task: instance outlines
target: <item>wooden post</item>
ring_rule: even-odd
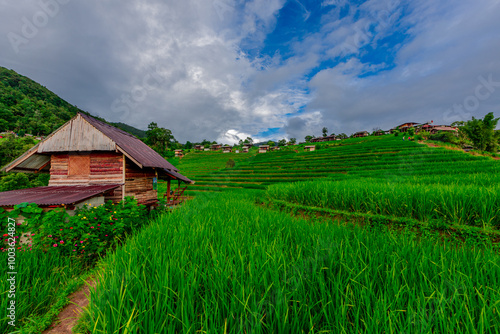
[[[170,194],[171,184],[171,180],[170,177],[167,181],[167,202],[170,202]]]

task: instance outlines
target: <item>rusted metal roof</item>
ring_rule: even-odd
[[[40,206],[57,205],[66,204],[66,205],[78,203],[106,192],[117,188],[121,186],[120,184],[115,184],[113,185],[101,185],[79,186],[50,186],[16,190],[4,192],[0,192],[0,206],[12,206],[26,202],[30,203],[34,203]]]
[[[169,170],[164,169],[165,172],[169,175],[175,178],[176,179],[180,180],[186,183],[189,183],[194,184],[195,182],[184,176],[176,172]]]
[[[159,168],[170,170],[177,172],[179,170],[162,157],[162,156],[152,149],[139,139],[128,133],[122,130],[100,121],[94,118],[84,114],[80,114],[82,118],[83,118],[112,140],[129,155],[144,167]]]

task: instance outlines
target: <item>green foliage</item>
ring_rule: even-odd
[[[278,141],[278,146],[282,147],[285,146],[286,146],[286,139],[282,139]]]
[[[457,137],[452,133],[448,131],[438,131],[438,132],[429,136],[428,139],[438,141],[449,143],[457,143]]]
[[[349,137],[344,133],[340,133],[338,136],[338,138],[342,139],[346,139]]]
[[[4,234],[8,233],[7,217],[16,218],[21,215],[26,218],[24,224],[18,224],[16,232],[20,235],[28,233],[29,239],[23,244],[17,243],[23,249],[34,249],[46,252],[62,254],[68,256],[90,255],[94,258],[116,243],[124,235],[143,225],[147,219],[147,211],[144,205],[137,205],[137,201],[131,197],[127,197],[124,201],[114,205],[110,200],[104,205],[92,207],[88,205],[76,210],[74,215],[70,216],[63,208],[54,209],[45,213],[35,204],[22,203],[16,206],[14,211],[0,213],[2,221],[0,230]]]
[[[162,155],[166,156],[165,155],[169,146],[175,142],[175,139],[171,131],[171,130],[159,127],[158,127],[157,123],[153,122],[148,125],[148,129],[146,132],[146,138],[145,142],[156,151]]]
[[[20,189],[30,188],[31,187],[31,183],[27,175],[23,173],[12,173],[10,174],[9,174],[4,177],[0,178],[0,192]]]
[[[286,214],[251,205],[247,196],[228,193],[205,198],[200,197],[154,222],[105,259],[103,265],[106,269],[96,290],[92,289],[88,313],[88,331],[95,333],[176,333],[204,331],[218,333],[293,333],[298,332],[341,333],[431,333],[494,332],[500,320],[496,302],[499,298],[500,256],[493,248],[459,247],[454,243],[424,236],[417,238],[411,233],[390,232],[380,226],[385,220],[372,220],[373,227],[358,228],[342,220],[334,223],[293,218]]]
[[[275,146],[275,142],[271,140],[267,142],[267,146],[268,145],[272,147]]]
[[[233,159],[229,159],[226,164],[226,168],[233,168],[235,165],[235,161]]]
[[[290,138],[289,143],[289,144],[294,145],[295,145],[297,141],[296,142],[296,138]]]
[[[322,132],[323,137],[326,137],[328,134],[328,129],[327,127],[323,127]]]
[[[466,122],[461,128],[461,129],[468,137],[473,143],[473,144],[478,150],[496,153],[498,149],[498,144],[500,135],[494,131],[500,118],[495,118],[492,112],[486,115],[483,120],[472,117],[472,120]]]
[[[436,220],[444,220],[450,224],[486,227],[500,227],[500,207],[496,195],[500,190],[499,186],[482,187],[459,185],[440,185],[426,186],[426,184],[413,183],[393,183],[381,180],[365,179],[338,181],[317,181],[274,185],[268,188],[267,194],[270,198],[279,199],[310,206],[315,206],[347,211],[380,214],[389,216],[413,218],[421,221]]]
[[[145,138],[146,136],[146,131],[141,130],[131,126],[130,125],[119,122],[115,123],[109,123],[112,125],[135,136],[141,139]]]
[[[305,136],[305,142],[308,143],[312,140],[310,139],[316,138],[312,135],[309,135]]]

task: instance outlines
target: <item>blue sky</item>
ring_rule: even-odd
[[[148,0],[69,1],[55,0],[36,1],[0,0],[3,9],[0,15],[0,64],[32,78],[79,107],[112,121],[121,121],[143,129],[152,121],[172,130],[178,141],[200,141],[204,138],[230,144],[250,135],[258,140],[278,139],[296,137],[300,142],[307,135],[319,135],[325,125],[331,133],[350,133],[378,128],[387,129],[409,120],[445,124],[482,116],[492,111],[500,114],[500,0],[421,0],[417,1],[277,0]]]

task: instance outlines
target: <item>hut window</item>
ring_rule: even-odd
[[[86,176],[90,175],[90,155],[70,155],[69,158],[69,176]]]

